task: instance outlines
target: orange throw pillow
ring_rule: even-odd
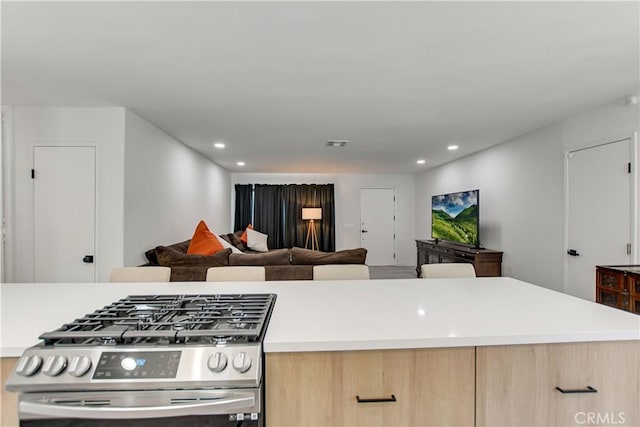
[[[224,248],[217,238],[208,228],[204,221],[201,220],[197,226],[188,248],[187,254],[196,254],[208,256],[214,254],[223,250]]]
[[[242,243],[243,243],[246,247],[248,243],[247,242],[248,240],[246,228],[245,230],[241,236],[240,239]],[[248,224],[247,229],[249,229],[253,230],[252,224]]]

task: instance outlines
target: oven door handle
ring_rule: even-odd
[[[231,413],[254,406],[256,402],[254,395],[237,397],[237,395],[227,398],[223,398],[212,401],[193,403],[184,403],[160,406],[119,407],[111,406],[72,406],[61,404],[42,403],[29,401],[20,401],[19,406],[20,413],[45,417],[95,419],[137,419],[197,415],[206,415],[213,414],[212,409],[217,414]]]

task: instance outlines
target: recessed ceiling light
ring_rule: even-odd
[[[422,159],[419,160],[418,159],[416,163],[419,164],[425,164],[426,162],[426,160]]]
[[[346,140],[328,140],[326,144],[329,147],[343,147],[350,141]]]
[[[456,150],[459,148],[458,145],[450,145],[446,148],[451,151]]]
[[[245,166],[245,162],[241,161],[240,161],[236,163],[238,167],[239,166]]]
[[[217,142],[213,144],[214,147],[220,149],[225,148],[225,144],[221,142]]]

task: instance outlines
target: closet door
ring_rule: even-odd
[[[57,146],[35,146],[34,151],[33,184],[34,188],[34,282],[95,282],[95,265],[93,259],[95,255],[95,147]]]

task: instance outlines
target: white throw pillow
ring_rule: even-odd
[[[256,251],[263,252],[268,252],[267,239],[268,235],[261,233],[251,229],[247,229],[247,247]]]
[[[224,239],[219,236],[214,234],[214,235],[225,249],[230,248],[232,251],[232,253],[237,253],[242,254],[243,252],[239,250],[239,249],[232,245]]]

